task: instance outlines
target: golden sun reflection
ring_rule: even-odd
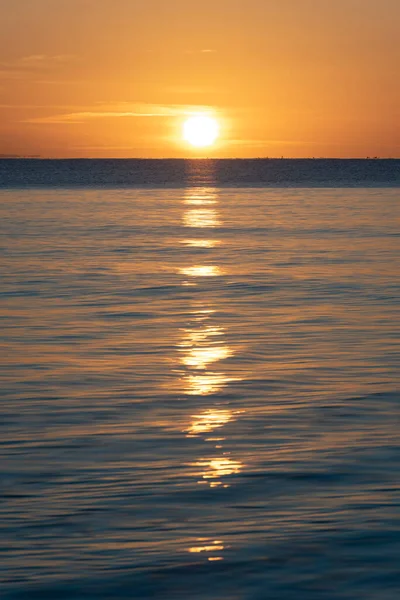
[[[234,419],[234,415],[232,411],[226,410],[209,409],[203,413],[193,416],[193,422],[187,430],[188,437],[193,437],[204,433],[208,433],[222,427]],[[220,441],[224,438],[219,438],[212,441]]]
[[[182,343],[182,347],[190,347],[193,345],[209,340],[209,338],[223,335],[223,329],[218,326],[206,326],[202,328],[193,330],[191,329],[184,329],[185,337],[186,341]],[[203,312],[203,319],[208,317],[209,312]]]
[[[208,248],[212,248],[216,246],[221,243],[220,240],[204,239],[186,239],[179,242],[189,247]]]
[[[224,333],[220,327],[208,326],[198,329],[184,329],[184,341],[180,344],[181,352],[185,354],[181,359],[181,363],[188,367],[199,369],[206,369],[207,366],[217,361],[225,359],[233,355],[231,350],[228,346],[219,344],[218,338]]]
[[[186,227],[197,228],[214,228],[220,226],[220,222],[218,212],[213,208],[208,207],[217,203],[217,194],[215,189],[211,188],[205,188],[201,187],[188,190],[184,199],[184,203],[188,205],[196,205],[202,208],[194,208],[185,210],[183,217],[183,222]],[[221,240],[205,239],[189,239],[181,240],[181,244],[195,248],[213,248],[220,244]]]
[[[228,378],[222,373],[212,373],[208,372],[204,374],[184,376],[185,390],[186,395],[197,395],[204,396],[216,393],[222,390],[227,384],[233,380]]]
[[[181,341],[178,345],[180,369],[180,388],[186,396],[198,396],[197,401],[201,405],[183,431],[187,437],[203,437],[205,443],[215,443],[215,447],[222,456],[210,459],[204,458],[190,465],[202,471],[192,474],[202,479],[198,482],[214,488],[219,486],[228,488],[230,484],[223,479],[241,472],[243,465],[240,461],[233,460],[222,450],[225,439],[223,431],[224,426],[238,418],[239,411],[230,410],[225,402],[221,407],[221,402],[215,399],[216,406],[204,407],[205,401],[202,397],[211,396],[222,391],[229,383],[241,380],[229,376],[218,368],[211,370],[214,364],[234,356],[234,350],[225,341],[223,328],[217,325],[211,325],[210,315],[217,311],[207,307],[207,303],[192,307],[190,323],[182,332]],[[209,206],[217,203],[218,197],[215,190],[204,188],[195,188],[186,192],[184,202],[187,206],[183,214],[183,222],[186,227],[197,228],[215,228],[221,226],[220,216],[215,207]],[[193,285],[200,286],[200,277],[214,277],[224,275],[225,271],[217,265],[192,263],[179,269],[180,273],[190,279],[183,282],[184,286]],[[223,241],[210,239],[206,236],[195,239],[195,232],[179,242],[190,248],[213,248]],[[222,544],[220,548],[217,541],[204,540],[204,544],[199,544],[189,549],[191,553],[213,552],[224,549]],[[208,259],[203,262],[214,262],[215,255],[207,251]],[[208,560],[222,560],[221,556],[211,555]]]
[[[224,477],[231,475],[240,473],[243,468],[243,463],[224,457],[215,459],[200,461],[193,465],[202,468],[202,479],[209,483],[210,487],[217,487],[224,483],[220,480]],[[228,484],[224,484],[225,487],[228,487]]]
[[[220,226],[220,222],[218,212],[214,209],[209,208],[209,209],[202,208],[200,209],[191,209],[184,212],[183,219],[185,227],[198,228],[214,228]]]
[[[183,268],[179,270],[181,274],[193,277],[212,277],[222,275],[223,271],[217,266],[209,265],[199,265],[195,266]]]
[[[227,346],[214,346],[216,347],[204,348],[192,348],[188,351],[187,355],[182,358],[181,362],[186,366],[198,369],[205,369],[208,365],[217,361],[225,359],[233,354]]]
[[[215,189],[210,189],[200,188],[198,189],[193,189],[189,190],[184,200],[186,204],[196,205],[215,204],[217,201],[217,195]]]
[[[210,315],[214,314],[216,312],[215,309],[198,307],[200,308],[195,308],[194,314],[194,318],[198,321],[202,321],[208,319]],[[216,327],[220,330],[222,328]],[[205,305],[200,305],[203,306]]]
[[[222,552],[225,548],[224,543],[220,540],[212,540],[205,538],[201,538],[197,540],[198,544],[189,548],[187,552],[196,554],[205,553],[213,553]],[[223,557],[218,555],[217,556],[209,556],[208,559],[210,561],[218,561],[223,560]]]
[[[206,371],[205,373],[193,373],[187,374],[183,377],[185,393],[189,395],[209,395],[221,390],[231,380],[223,373],[215,373],[206,370],[210,365],[218,361],[226,359],[233,355],[233,352],[229,346],[220,343],[220,339],[223,334],[223,329],[218,326],[211,326],[203,325],[194,329],[185,329],[183,340],[179,346],[181,354],[180,362],[188,368]],[[201,314],[200,319],[208,318],[208,314]]]

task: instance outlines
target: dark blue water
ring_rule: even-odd
[[[43,160],[21,159],[0,159],[0,187],[29,187],[33,186],[46,187],[129,187],[133,186],[166,187],[181,187],[197,185],[240,187],[372,187],[400,186],[400,159],[296,159],[222,159],[218,160],[204,159],[195,160],[169,159],[154,160],[146,159],[97,159]]]
[[[1,277],[0,526],[0,594],[2,599],[148,599],[394,600],[400,595],[399,424],[399,187],[346,187],[226,187],[210,184],[216,170],[184,165],[191,173],[186,185],[169,189],[111,186],[99,188],[64,186],[37,161],[13,173],[14,182],[24,174],[26,186],[0,190]],[[48,189],[28,187],[45,183]],[[99,169],[91,173],[98,183]]]

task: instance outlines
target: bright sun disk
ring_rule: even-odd
[[[189,117],[184,123],[183,128],[183,139],[193,146],[198,147],[205,147],[214,144],[219,135],[219,125],[216,119],[208,116],[200,115]]]

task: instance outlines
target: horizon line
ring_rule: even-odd
[[[92,156],[84,157],[69,156],[65,157],[55,157],[35,155],[12,155],[0,154],[0,160],[61,160],[146,160],[163,161],[167,160],[186,161],[217,161],[240,160],[329,160],[400,160],[400,156],[391,156],[387,157],[375,156],[339,157],[320,156],[316,157],[311,156],[307,157],[269,156],[235,157],[145,157],[118,157],[106,156],[96,157]]]

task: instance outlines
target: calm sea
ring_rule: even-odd
[[[400,596],[400,466],[399,239],[400,161],[0,161],[1,352],[0,453],[0,597],[5,600],[165,599],[170,600],[394,600]]]

